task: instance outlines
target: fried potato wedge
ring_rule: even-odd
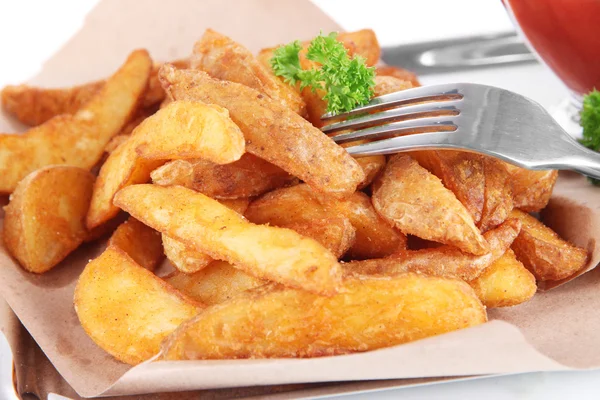
[[[0,193],[8,193],[13,191],[19,181],[33,171],[47,165],[62,164],[70,165],[89,170],[99,161],[109,140],[120,131],[136,112],[138,104],[146,88],[152,63],[146,50],[137,50],[132,53],[124,64],[106,83],[89,102],[74,115],[64,115],[58,116],[20,135],[0,134]]]
[[[471,288],[461,280],[408,273],[392,277],[346,277],[339,295],[323,297],[303,291],[270,284],[246,291],[229,301],[209,307],[175,331],[162,345],[163,358],[168,360],[300,357],[319,357],[367,351],[399,344],[484,323],[487,319],[485,309]]]
[[[355,159],[362,169],[365,176],[362,182],[358,185],[357,190],[361,190],[371,185],[383,170],[385,167],[387,161],[385,156],[381,155],[377,155],[373,156],[366,156]]]
[[[112,235],[107,244],[121,249],[139,265],[150,271],[154,271],[164,258],[163,246],[160,233],[142,223],[134,218],[131,217],[119,226]]]
[[[342,197],[351,194],[364,179],[363,171],[352,157],[323,133],[297,114],[255,90],[233,82],[220,81],[212,78],[202,71],[184,70],[177,70],[167,65],[162,68],[159,76],[167,92],[176,100],[195,100],[219,105],[228,109],[232,119],[243,132],[247,143],[246,150],[276,165],[304,181],[317,190]]]
[[[242,131],[229,117],[229,112],[220,106],[193,101],[174,101],[145,120],[136,130],[135,138],[137,155],[145,159],[178,159],[203,158],[221,164],[227,164],[240,159],[245,149],[245,140]]]
[[[513,207],[512,184],[508,172],[504,166],[505,163],[495,158],[484,156],[483,159],[485,183],[484,201],[481,218],[477,225],[482,232],[484,232],[497,226],[507,219]]]
[[[512,245],[513,250],[520,261],[531,271],[538,281],[557,280],[569,277],[584,267],[587,262],[588,254],[586,250],[578,247],[560,238],[557,233],[532,216],[522,211],[516,209],[511,212],[510,217],[519,219],[522,224],[521,232]]]
[[[403,81],[408,81],[415,87],[421,86],[416,74],[403,68],[392,66],[382,65],[384,66],[376,66],[376,76],[388,76],[396,78]]]
[[[75,310],[84,330],[96,344],[117,359],[123,362],[134,365],[143,362],[159,352],[160,342],[171,333],[184,321],[196,315],[202,308],[201,304],[180,293],[151,272],[135,263],[123,250],[110,245],[102,254],[87,265],[79,278],[75,291],[74,302]]]
[[[144,120],[135,130],[131,137],[113,152],[102,166],[94,187],[94,193],[86,222],[89,229],[98,226],[116,215],[119,209],[112,204],[113,195],[120,189],[131,184],[144,183],[150,180],[150,173],[169,159],[202,157],[217,163],[228,163],[238,160],[244,152],[245,143],[242,132],[229,118],[226,110],[217,106],[188,101],[176,101]]]
[[[101,80],[67,88],[42,88],[23,85],[5,87],[0,94],[3,108],[21,122],[30,126],[37,126],[59,115],[66,114],[74,114],[105,86],[106,80]],[[166,96],[157,76],[161,63],[155,63],[151,71],[147,90],[144,95],[142,103],[143,108],[152,108],[161,102]],[[190,63],[186,60],[175,60],[170,63],[179,68],[188,68]]]
[[[373,89],[374,93],[374,96],[381,96],[387,94],[393,93],[399,91],[412,88],[413,84],[408,80],[404,80],[391,76],[387,76],[377,75],[375,78],[375,85]]]
[[[439,179],[422,167],[411,157],[404,155],[397,155],[390,159],[384,171],[374,184],[372,201],[375,208],[379,214],[393,224],[405,234],[412,234],[421,238],[455,246],[464,251],[472,254],[481,255],[489,251],[487,243],[474,223],[470,214],[451,191],[445,187]]]
[[[177,185],[186,187],[202,193],[212,198],[221,199],[230,199],[254,197],[293,182],[295,178],[280,168],[260,158],[249,153],[245,153],[239,160],[228,164],[220,165],[204,159],[186,160],[178,160],[172,161],[155,170],[151,174],[152,182],[162,186],[170,186]]]
[[[236,268],[227,262],[221,261],[213,261],[210,265],[200,271],[194,273],[188,274],[176,271],[163,279],[168,283],[184,294],[206,305],[212,305],[221,303],[231,299],[243,292],[263,285],[269,282],[254,277]]]
[[[252,88],[268,96],[282,105],[303,116],[306,114],[306,106],[301,96],[293,87],[281,81],[261,64],[250,51],[230,38],[211,29],[207,29],[202,37],[194,46],[194,50],[191,59],[191,67],[202,70],[217,79],[239,83]]]
[[[5,209],[4,228],[4,241],[7,249],[19,262],[22,267],[28,271],[38,273],[46,272],[55,266],[82,243],[88,234],[84,223],[92,192],[94,178],[91,173],[80,168],[68,166],[48,166],[31,173],[18,184]]]
[[[493,158],[471,153],[457,151],[446,150],[442,151],[419,151],[411,153],[411,156],[417,160],[419,164],[441,179],[445,186],[453,192],[457,198],[471,214],[476,225],[484,232],[502,223],[508,216],[513,207],[512,194],[512,185],[503,162]]]
[[[336,215],[330,210],[322,206],[315,197],[311,188],[306,185],[299,185],[294,187],[286,188],[269,193],[262,198],[251,203],[245,214],[249,221],[258,224],[266,224],[291,229],[304,236],[312,238],[331,251],[336,258],[341,258],[355,242],[356,230],[348,218],[340,214]]]
[[[410,155],[422,166],[441,179],[444,186],[451,190],[472,216],[474,222],[477,223],[481,220],[485,199],[485,173],[482,156],[477,154],[450,150],[442,151],[421,151],[411,152]]]
[[[510,175],[510,180],[512,183],[512,190],[514,207],[527,212],[538,212],[544,208],[548,203],[558,176],[558,171],[554,170],[534,171],[518,167],[511,164],[504,163]]]
[[[316,241],[302,236],[289,229],[258,225],[254,225],[234,211],[216,201],[189,189],[177,186],[167,187],[146,184],[126,187],[117,193],[113,203],[141,221],[157,230],[207,253],[213,258],[227,261],[255,277],[271,280],[319,294],[331,295],[337,292],[341,277],[341,269],[334,255]]]
[[[186,243],[174,239],[163,233],[162,238],[165,255],[177,270],[187,274],[193,273],[201,270],[209,265],[214,260],[209,255]],[[235,211],[241,215],[243,215],[249,204],[249,199],[239,199],[235,200],[220,200],[219,202]]]
[[[473,289],[484,305],[489,308],[514,306],[522,303],[532,298],[537,290],[535,277],[530,273],[516,257],[513,251],[509,249],[505,254],[484,270],[480,276],[468,283]]]
[[[468,281],[476,278],[507,251],[519,233],[521,225],[517,219],[509,219],[498,227],[485,233],[484,238],[489,242],[490,252],[483,255],[475,255],[463,252],[454,246],[445,245],[433,248],[425,248],[417,250],[404,250],[386,258],[355,261],[343,264],[344,271],[368,275],[394,275],[406,272],[416,272],[430,275],[454,277],[460,278]]]
[[[357,55],[363,57],[367,66],[373,66],[379,61],[381,50],[378,40],[373,30],[369,29],[363,29],[358,31],[338,33],[337,40],[341,42],[347,50],[350,57]],[[271,66],[270,62],[274,52],[279,46],[275,47],[262,49],[259,53],[257,59],[271,72]],[[300,61],[302,69],[311,69],[315,64],[311,61],[306,59],[306,53],[311,41],[307,41],[302,43],[303,48],[300,52]]]
[[[363,258],[382,257],[392,254],[406,246],[406,237],[392,227],[375,212],[368,196],[359,192],[353,194],[345,200],[340,200],[319,194],[306,185],[302,184],[286,188],[279,189],[269,193],[251,203],[246,213],[246,217],[251,221],[262,224],[267,223],[284,226],[296,222],[300,218],[308,221],[338,216],[347,218],[356,230],[356,239],[348,252],[350,258]]]
[[[104,85],[105,81],[97,81],[69,88],[53,88],[49,89],[34,87],[26,85],[10,86],[5,87],[1,92],[2,106],[9,113],[14,116],[21,122],[30,126],[36,126],[42,124],[56,116],[63,114],[74,114],[100,90]]]
[[[343,217],[328,217],[330,218],[316,219],[309,221],[303,221],[280,226],[295,231],[302,235],[313,239],[320,243],[332,253],[338,259],[342,257],[351,247],[355,243],[356,237],[356,230],[347,218]]]

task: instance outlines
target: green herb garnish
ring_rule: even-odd
[[[580,116],[580,123],[583,128],[583,137],[580,141],[581,144],[595,151],[600,151],[600,91],[594,89],[594,90],[585,96],[584,95],[583,106]],[[600,180],[591,178],[588,178],[590,182],[600,187]]]
[[[323,98],[327,103],[327,111],[335,114],[350,111],[355,108],[366,104],[373,95],[374,79],[375,75],[374,68],[367,67],[364,58],[357,56],[350,58],[346,48],[337,39],[337,33],[331,33],[327,36],[319,35],[313,40],[307,50],[306,58],[319,64],[321,68],[315,68],[308,70],[302,70],[299,57],[302,46],[300,42],[296,41],[276,49],[271,60],[271,65],[275,75],[283,77],[284,81],[292,85],[299,82],[301,89],[308,87],[312,90],[323,89],[326,93]]]

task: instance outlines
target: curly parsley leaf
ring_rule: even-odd
[[[300,81],[300,88],[308,87],[312,90],[323,89],[326,93],[323,98],[327,103],[327,111],[335,114],[349,111],[368,102],[373,95],[374,79],[375,75],[374,68],[367,67],[364,58],[357,56],[350,58],[346,48],[337,39],[337,33],[331,33],[326,36],[320,35],[313,39],[307,50],[306,58],[319,64],[321,67],[303,71],[300,66],[299,53],[302,47],[298,41],[279,47],[271,60],[272,69],[277,76],[282,76],[284,81],[293,85]]]
[[[580,116],[580,123],[583,129],[583,137],[580,141],[581,144],[595,151],[600,151],[600,91],[594,90],[584,97],[582,110]],[[589,178],[590,182],[597,186],[600,186],[600,180]]]

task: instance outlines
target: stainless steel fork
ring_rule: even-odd
[[[332,140],[341,144],[368,138],[371,142],[347,147],[346,151],[355,156],[362,156],[428,149],[457,149],[490,155],[527,169],[570,169],[595,178],[600,178],[600,154],[583,147],[560,127],[542,106],[524,96],[499,88],[476,84],[462,83],[418,87],[393,93],[375,98],[365,106],[357,108],[348,113],[334,115],[326,114],[321,119],[326,125],[321,129],[328,134],[337,134]]]

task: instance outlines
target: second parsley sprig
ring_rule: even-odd
[[[319,35],[313,40],[307,50],[306,58],[319,64],[320,68],[302,70],[300,63],[300,53],[303,45],[298,41],[277,48],[271,60],[271,65],[275,75],[283,77],[284,81],[292,85],[299,83],[301,89],[308,87],[314,91],[321,89],[326,92],[323,98],[327,103],[327,111],[335,114],[350,111],[355,108],[366,104],[373,95],[374,79],[375,75],[374,68],[366,66],[364,58],[357,56],[350,58],[346,49],[337,39],[337,33],[331,33],[327,36]]]

